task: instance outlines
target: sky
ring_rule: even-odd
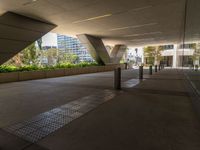
[[[55,33],[47,33],[46,35],[42,37],[42,46],[56,46],[57,48],[57,34]]]

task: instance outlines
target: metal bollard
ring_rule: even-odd
[[[140,66],[139,69],[139,79],[143,79],[143,66]]]
[[[157,67],[159,66],[155,65],[155,72],[158,72],[158,68]]]
[[[161,69],[161,65],[159,65],[159,72]]]
[[[124,63],[125,67],[125,70],[129,69],[128,68],[128,63]]]
[[[197,65],[195,65],[195,71],[198,71],[199,66]]]
[[[149,74],[152,75],[153,74],[152,67],[153,66],[149,66]]]
[[[121,68],[116,68],[114,71],[114,88],[117,90],[121,90]]]
[[[164,68],[164,64],[162,64],[162,71]]]

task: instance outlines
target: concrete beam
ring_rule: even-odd
[[[30,18],[20,15],[10,12],[8,12],[0,16],[0,65],[4,63],[32,43],[56,27],[56,25],[51,24],[40,21]]]
[[[115,45],[113,49],[112,49],[110,54],[111,60],[111,62],[115,64],[119,64],[121,59],[122,59],[122,58],[126,51],[127,47],[126,45]]]
[[[77,35],[78,38],[81,42],[87,49],[90,53],[94,60],[99,64],[106,65],[106,64],[110,64],[111,62],[110,57],[104,45],[104,44],[100,38],[85,34],[80,34],[82,35]]]

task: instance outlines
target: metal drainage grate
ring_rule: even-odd
[[[84,97],[68,103],[59,107],[43,113],[36,116],[29,120],[24,121],[16,124],[11,125],[3,129],[10,133],[22,138],[33,143],[34,143],[43,138],[74,120],[75,119],[80,117],[81,116],[97,107],[99,105],[105,102],[110,100],[115,97],[115,93],[113,91],[107,90],[103,90],[105,91],[99,92],[90,96]]]

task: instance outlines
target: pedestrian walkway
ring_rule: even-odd
[[[109,150],[113,149],[118,150],[130,149],[145,150],[200,150],[200,123],[198,115],[192,105],[193,95],[189,89],[191,85],[186,81],[186,77],[183,70],[163,70],[151,76],[147,75],[147,70],[143,81],[139,81],[136,71],[132,70],[123,72],[123,87],[122,91],[114,91],[112,88],[112,73],[106,73],[86,75],[71,78],[69,86],[73,87],[78,86],[82,88],[90,89],[95,88],[95,84],[97,85],[97,89],[90,94],[86,91],[89,98],[84,98],[81,94],[82,100],[78,99],[80,102],[90,102],[89,104],[93,106],[89,111],[82,112],[82,114],[68,123],[63,125],[57,130],[55,130],[49,134],[35,141],[23,140],[23,137],[18,136],[9,131],[9,127],[34,118],[34,114],[40,115],[41,110],[30,114],[32,115],[25,115],[24,120],[16,116],[18,119],[13,123],[5,119],[6,124],[0,132],[0,149],[12,149],[19,150],[23,149],[28,150],[64,150],[68,149],[73,150],[95,150]],[[60,78],[45,80],[31,81],[31,83],[48,83],[48,86],[56,84],[57,87],[63,87],[63,82],[69,83],[69,78]],[[74,96],[74,100],[71,100],[54,108],[61,108],[77,101],[77,100]],[[107,91],[107,95],[108,99],[104,101],[103,91]],[[42,113],[52,111],[48,105],[48,109]],[[20,84],[15,82],[15,86],[19,88]],[[7,85],[7,93],[10,89],[10,85]],[[29,87],[28,82],[23,82],[23,85],[27,84]],[[83,80],[77,83],[77,79]],[[90,82],[86,81],[93,80]]]

